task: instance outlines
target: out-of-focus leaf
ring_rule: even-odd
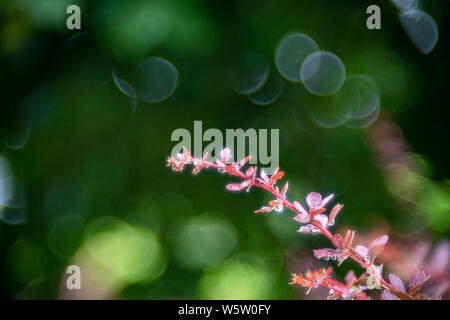
[[[427,276],[425,279],[418,283],[414,286],[409,289],[409,294],[411,295],[415,295],[421,288],[430,277],[431,276]]]
[[[405,293],[406,291],[403,281],[400,278],[393,274],[390,274],[389,277],[391,284],[394,288],[401,291]]]

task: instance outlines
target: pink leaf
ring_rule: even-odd
[[[268,183],[269,179],[267,175],[264,170],[261,170],[260,175],[264,182]]]
[[[400,278],[393,274],[390,274],[389,277],[391,284],[394,288],[398,290],[406,293],[406,290],[404,284]]]
[[[368,253],[372,259],[374,259],[380,255],[383,251],[386,243],[387,243],[388,239],[388,236],[386,235],[382,235],[372,242],[373,243],[369,246]]]
[[[309,215],[314,215],[322,213],[326,211],[326,208],[312,208],[314,209],[310,209],[309,213],[311,214]]]
[[[365,257],[368,255],[368,250],[365,246],[359,245],[357,247],[356,245],[355,251],[364,258]]]
[[[307,215],[308,214],[306,210],[302,207],[300,203],[296,201],[294,201],[293,204],[296,209],[297,210],[305,215]]]
[[[315,192],[312,192],[307,195],[306,200],[307,204],[310,209],[319,208],[322,201],[322,197],[319,193]]]
[[[336,258],[341,254],[341,250],[337,249],[336,250],[327,248],[323,249],[321,249],[313,250],[314,254],[314,256],[318,259],[325,259],[327,260],[331,258],[331,259],[335,259]]]
[[[283,197],[286,193],[288,189],[288,185],[289,185],[287,181],[281,192],[281,194]]]
[[[246,173],[245,174],[247,178],[251,177],[253,174],[255,170],[254,167],[249,167],[246,171]]]
[[[335,246],[340,249],[343,249],[344,247],[344,241],[341,235],[339,234],[335,234],[333,237],[332,241]]]
[[[335,195],[331,194],[321,201],[320,207],[324,207],[334,196]]]
[[[269,212],[274,209],[272,208],[274,207],[265,206],[260,209],[255,211],[254,212],[256,213]]]
[[[328,217],[326,215],[322,214],[316,214],[314,217],[315,220],[319,221],[323,228],[326,228],[326,226],[328,222]]]
[[[334,206],[331,212],[329,217],[329,221],[328,225],[333,225],[335,221],[335,219],[337,215],[343,207],[343,205],[339,204],[338,204]]]
[[[232,191],[240,191],[242,189],[241,184],[235,183],[231,183],[226,186],[226,188],[227,190]]]
[[[308,223],[310,220],[310,216],[306,214],[298,214],[294,217],[294,221],[295,220],[301,223]]]
[[[249,180],[244,180],[240,185],[241,190],[250,186],[251,185],[251,181]]]

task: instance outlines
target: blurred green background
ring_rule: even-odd
[[[312,260],[312,249],[330,245],[324,238],[297,234],[298,225],[290,213],[258,215],[251,213],[271,199],[261,190],[238,194],[225,191],[225,184],[234,180],[210,170],[193,177],[188,171],[177,175],[164,165],[175,143],[169,140],[173,129],[186,128],[192,132],[194,120],[203,120],[203,128],[280,128],[280,164],[290,185],[288,198],[303,203],[307,192],[334,193],[338,202],[346,205],[337,222],[337,231],[346,226],[356,229],[362,241],[376,237],[369,232],[386,232],[391,236],[390,249],[427,244],[418,264],[428,270],[440,269],[440,279],[448,282],[448,239],[450,220],[448,129],[450,1],[424,1],[419,5],[436,21],[440,34],[434,51],[424,56],[412,43],[399,21],[399,11],[390,1],[198,1],[186,0],[136,1],[0,0],[0,165],[4,173],[2,193],[13,184],[11,202],[0,209],[0,294],[9,299],[63,298],[176,299],[305,299],[304,290],[289,286],[290,274],[328,264]],[[283,92],[273,104],[259,105],[231,89],[228,75],[237,56],[245,52],[255,53],[266,59],[270,72],[277,73],[273,54],[281,39],[290,32],[302,32],[314,39],[321,49],[333,52],[343,61],[347,75],[361,74],[372,78],[377,86],[382,111],[376,121],[366,128],[342,126],[328,128],[313,120],[308,112],[311,105],[326,106],[333,97],[320,97],[307,91],[302,85],[284,80]],[[131,97],[125,84],[120,91],[113,78],[113,70],[126,80],[140,60],[153,56],[165,58],[179,72],[172,96],[158,103],[150,103]],[[82,291],[65,290],[66,269],[71,263],[81,266]],[[382,8],[382,30],[366,29],[366,6],[376,3]],[[66,30],[66,6],[77,3],[81,9],[81,30]],[[338,268],[332,261],[338,280],[352,267],[358,275],[364,270],[349,261]],[[384,257],[385,268],[407,278],[409,271]],[[426,264],[434,257],[442,263],[437,267]],[[397,262],[410,259],[394,252]],[[432,248],[447,243],[437,255]]]

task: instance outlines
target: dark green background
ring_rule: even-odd
[[[397,9],[388,1],[378,2],[382,11],[382,29],[371,31],[366,28],[366,8],[372,1],[76,1],[82,9],[82,31],[89,34],[68,49],[65,45],[74,32],[65,28],[65,1],[0,1],[0,132],[5,136],[19,130],[23,106],[31,106],[32,133],[23,149],[13,150],[0,144],[0,153],[8,159],[15,176],[23,182],[26,193],[26,222],[19,225],[0,224],[0,291],[5,298],[56,298],[65,269],[75,254],[85,250],[90,226],[103,217],[116,217],[136,228],[146,229],[160,243],[165,266],[159,275],[134,279],[125,273],[112,297],[143,299],[228,297],[290,299],[302,297],[299,291],[288,285],[295,250],[305,250],[307,256],[316,248],[328,245],[326,240],[298,234],[291,214],[258,216],[251,213],[270,199],[260,190],[238,194],[226,192],[223,185],[234,180],[211,171],[193,177],[187,171],[176,175],[164,165],[174,143],[170,139],[171,132],[178,127],[193,130],[193,120],[202,120],[204,128],[280,128],[280,164],[291,187],[288,197],[303,202],[307,192],[334,193],[345,208],[337,224],[351,226],[361,233],[378,228],[378,221],[383,220],[406,239],[415,234],[425,234],[436,242],[448,236],[449,228],[448,111],[449,91],[449,1],[424,1],[423,7],[439,25],[439,41],[433,52],[424,56],[412,44],[399,23]],[[313,38],[322,49],[336,53],[344,63],[348,74],[365,74],[373,77],[380,89],[381,105],[403,131],[405,141],[418,158],[426,184],[419,197],[405,208],[391,191],[384,171],[378,164],[366,131],[341,127],[334,129],[315,127],[309,132],[299,129],[293,117],[293,108],[301,109],[315,98],[301,86],[284,81],[284,91],[276,102],[267,106],[258,106],[230,89],[225,76],[230,63],[241,51],[254,51],[264,56],[274,71],[273,52],[283,35],[294,31],[304,32]],[[136,112],[132,112],[129,99],[116,88],[110,76],[114,65],[127,70],[148,56],[161,56],[171,62],[179,72],[178,86],[170,98],[156,105],[138,102]],[[208,235],[197,235],[200,249],[179,247],[184,226],[198,216],[211,231]],[[202,257],[201,243],[215,240],[219,252],[230,233],[234,244],[212,264],[211,257]],[[50,233],[58,219],[68,214],[78,216],[54,237]],[[361,274],[361,267],[346,261],[336,272],[340,280],[349,267]],[[118,268],[114,255],[128,248],[125,243],[111,251],[111,268]],[[116,43],[115,37],[123,30],[130,43]],[[134,263],[126,264],[130,274],[146,272],[133,270]],[[135,18],[148,9],[148,21]],[[215,228],[226,228],[223,238]],[[205,262],[192,266],[192,259]],[[216,283],[226,283],[217,290]]]

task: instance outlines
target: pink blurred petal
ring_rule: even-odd
[[[438,273],[440,272],[445,273],[447,269],[448,261],[449,263],[450,247],[450,243],[447,241],[442,241],[433,251],[431,259],[429,266],[431,270]]]

